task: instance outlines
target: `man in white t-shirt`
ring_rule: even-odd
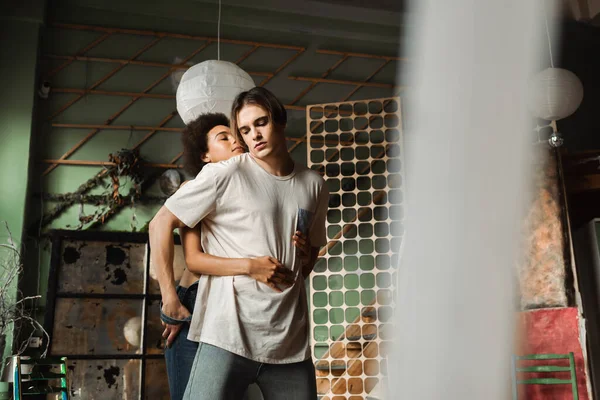
[[[176,304],[169,287],[173,286],[172,265],[173,246],[171,236],[173,229],[185,225],[191,228],[201,222],[202,247],[208,254],[230,258],[244,258],[270,255],[295,274],[296,280],[291,287],[285,286],[286,276],[277,272],[264,284],[246,275],[226,276],[203,276],[207,296],[195,309],[188,338],[200,342],[185,395],[185,399],[241,399],[248,385],[257,383],[266,399],[316,399],[316,379],[309,346],[309,318],[304,280],[312,271],[320,247],[326,244],[325,222],[329,195],[324,180],[317,173],[295,163],[288,153],[284,131],[287,120],[285,108],[274,95],[264,88],[255,88],[239,95],[234,102],[232,112],[232,131],[248,146],[249,152],[226,161],[205,166],[195,179],[182,188],[168,200],[152,222],[150,236],[153,261],[156,266],[165,305]],[[314,246],[309,257],[302,257],[294,247],[293,238],[298,231],[302,232]],[[175,318],[185,317],[185,311],[172,308]]]

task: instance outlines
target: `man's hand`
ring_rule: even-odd
[[[300,231],[296,231],[292,238],[294,245],[298,250],[298,254],[303,266],[307,265],[311,260],[311,249],[312,251],[310,240],[304,235]]]
[[[185,306],[182,305],[178,298],[174,298],[173,300],[163,301],[162,313],[167,316],[174,319],[183,320],[191,315]],[[177,325],[168,324],[161,320],[161,323],[165,328],[162,335],[163,339],[166,339],[166,344],[167,348],[171,347],[173,342],[181,330],[182,324],[175,324]]]
[[[294,272],[285,267],[275,258],[267,256],[250,259],[250,261],[247,275],[258,281],[266,284],[279,293],[283,291],[277,285],[281,285],[289,287],[293,285],[296,278]]]

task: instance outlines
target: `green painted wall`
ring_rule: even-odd
[[[0,220],[7,222],[15,245],[20,249],[24,242],[25,224],[27,217],[27,203],[28,181],[30,170],[30,149],[32,134],[35,97],[36,73],[40,27],[43,21],[45,1],[34,1],[4,3],[0,7],[0,52],[3,56],[0,65],[0,105],[0,178],[2,190],[0,197]],[[0,241],[5,244],[9,239],[5,227],[0,226]],[[6,356],[11,354],[12,333],[7,338]],[[17,297],[17,289],[16,284],[11,290],[11,296]],[[0,254],[1,259],[6,260],[7,252]]]

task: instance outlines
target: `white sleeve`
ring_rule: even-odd
[[[319,196],[318,203],[313,222],[309,234],[310,242],[313,247],[321,247],[327,244],[326,227],[326,222],[329,200],[329,191],[326,183],[323,182]]]
[[[211,168],[205,166],[194,180],[190,181],[186,184],[178,189],[165,203],[165,207],[187,226],[191,228],[195,227],[202,219],[216,208],[217,200],[217,195],[214,171],[211,172]]]

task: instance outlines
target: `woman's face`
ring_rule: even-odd
[[[217,125],[208,132],[207,137],[208,152],[204,156],[202,160],[207,163],[218,162],[226,160],[234,156],[245,153],[243,147],[238,144],[234,136],[232,135],[229,127],[221,125]]]

